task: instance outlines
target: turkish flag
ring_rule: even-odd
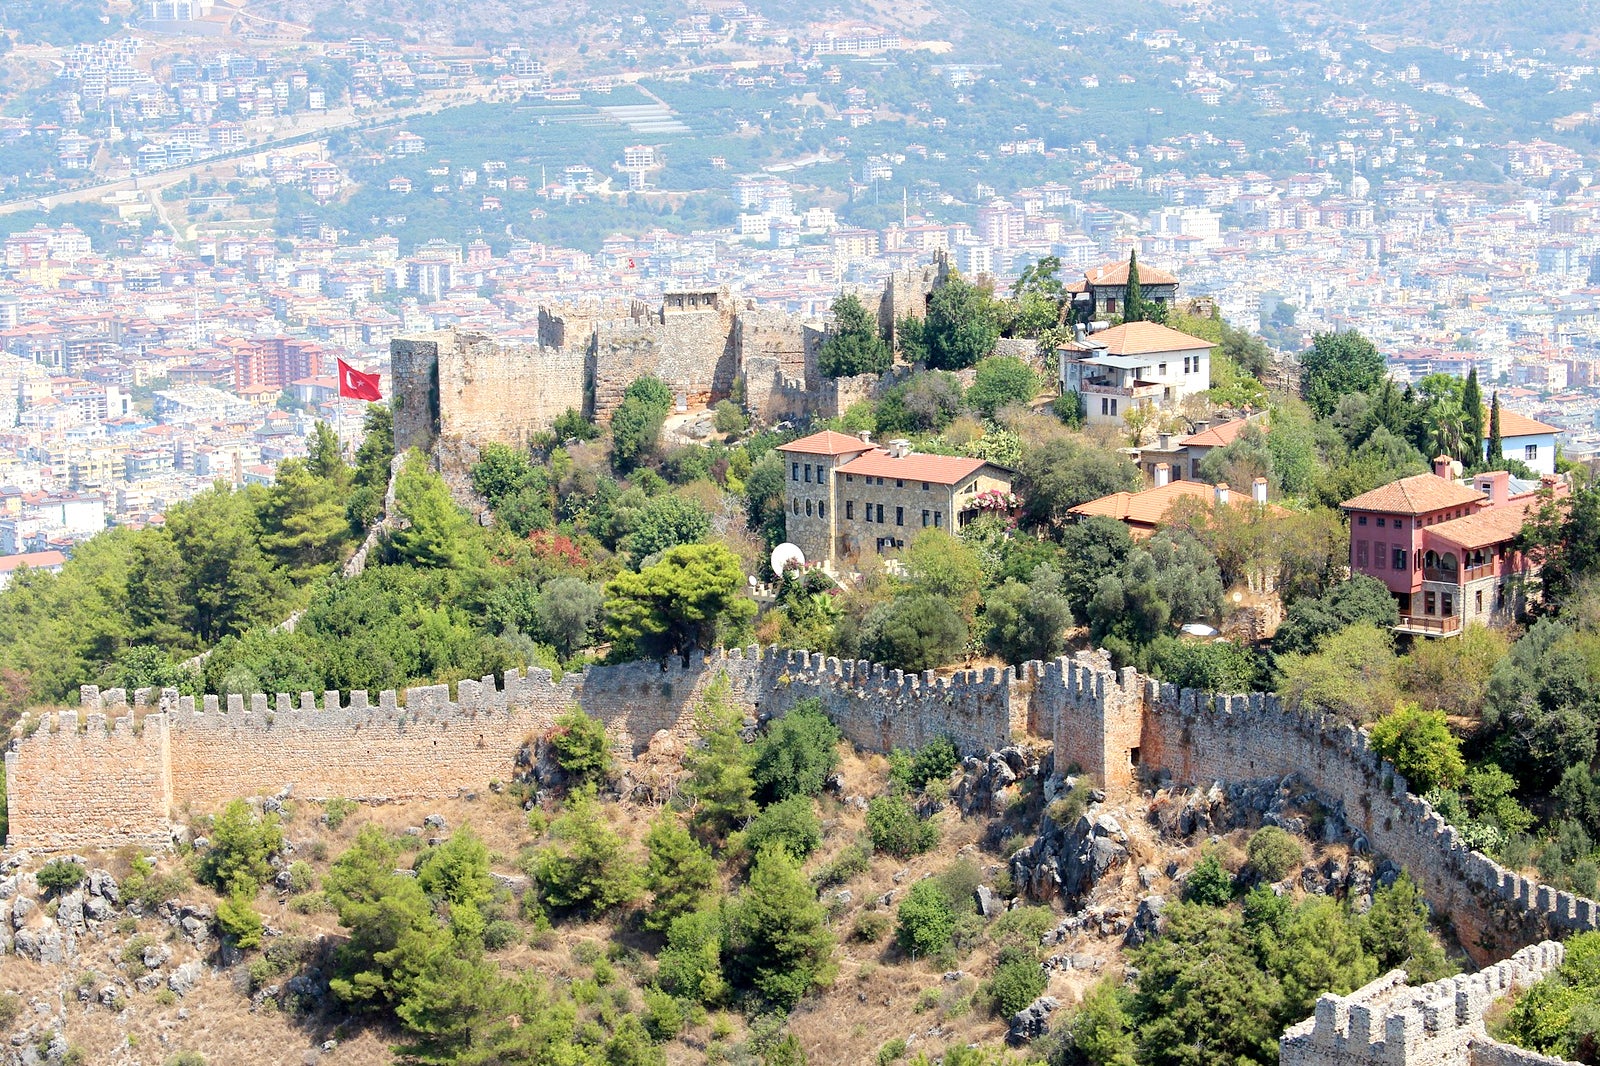
[[[371,401],[382,400],[379,375],[363,373],[352,368],[340,358],[338,362],[339,378],[339,394],[341,398],[350,398]]]

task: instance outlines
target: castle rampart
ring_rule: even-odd
[[[1544,1066],[1564,1061],[1494,1041],[1482,1024],[1485,1010],[1494,1002],[1558,969],[1564,958],[1563,944],[1549,941],[1523,948],[1509,958],[1478,971],[1415,987],[1405,986],[1405,972],[1397,970],[1346,996],[1324,994],[1317,1002],[1313,1016],[1285,1031],[1280,1042],[1280,1066]]]
[[[751,714],[779,717],[805,698],[817,697],[848,740],[869,751],[918,747],[946,735],[965,753],[993,750],[1027,734],[1052,739],[1058,768],[1076,767],[1113,789],[1128,788],[1143,774],[1192,784],[1301,776],[1361,834],[1355,846],[1383,854],[1406,868],[1473,957],[1484,964],[1550,936],[1600,927],[1600,905],[1507,871],[1465,843],[1352,726],[1298,712],[1267,693],[1217,697],[1068,658],[938,677],[800,651],[753,647],[669,662],[599,666],[555,680],[548,671],[510,672],[498,686],[492,678],[378,693],[314,693],[193,698],[142,690],[133,694],[84,686],[81,709],[30,719],[6,758],[11,845],[44,851],[159,844],[169,839],[171,817],[213,812],[231,798],[292,790],[307,799],[341,796],[374,801],[458,795],[513,776],[520,748],[574,703],[605,721],[614,748],[637,755],[662,731],[686,741],[705,687],[725,676],[733,702]],[[1533,1066],[1527,1055],[1477,1038],[1484,999],[1477,984],[1451,985],[1455,1013],[1444,1010],[1441,984],[1424,1000],[1392,983],[1319,1008],[1318,1018],[1286,1034],[1286,1061],[1298,1066]],[[1560,958],[1523,951],[1483,980],[1506,982]]]

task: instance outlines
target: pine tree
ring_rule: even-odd
[[[757,813],[751,749],[740,737],[743,715],[732,702],[727,674],[720,674],[706,690],[699,712],[700,744],[685,755],[683,762],[689,774],[682,791],[695,802],[689,823],[698,837],[710,846],[721,846],[730,834],[740,828]]]
[[[675,817],[664,813],[650,828],[645,840],[649,855],[645,873],[646,886],[654,893],[654,901],[644,920],[645,928],[665,933],[674,919],[699,908],[714,896],[717,868],[711,856],[697,844]]]
[[[1123,319],[1126,324],[1145,320],[1145,308],[1141,288],[1135,249],[1130,251],[1128,266]]]
[[[1462,440],[1464,453],[1460,458],[1471,467],[1482,461],[1484,440],[1483,435],[1484,409],[1476,370],[1474,366],[1469,372],[1462,398],[1463,429]]]
[[[729,949],[725,956],[742,985],[754,988],[762,997],[782,1009],[789,1009],[814,987],[826,984],[832,977],[832,939],[826,928],[826,915],[797,861],[782,847],[767,847],[759,853],[744,891],[731,910],[729,925]]]
[[[1497,389],[1492,396],[1487,461],[1492,464],[1500,461],[1503,457],[1503,445],[1501,431],[1500,405]]]

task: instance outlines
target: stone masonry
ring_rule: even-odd
[[[232,797],[275,794],[287,786],[307,800],[339,796],[370,801],[455,796],[513,776],[518,750],[574,704],[601,719],[618,751],[639,754],[663,730],[681,743],[693,734],[695,709],[708,684],[726,677],[732,699],[751,715],[778,717],[806,697],[817,697],[848,740],[865,749],[916,748],[945,735],[964,753],[991,751],[1027,734],[1053,740],[1057,767],[1075,766],[1113,789],[1130,789],[1141,776],[1199,785],[1300,775],[1364,837],[1356,842],[1406,867],[1473,957],[1483,964],[1571,931],[1600,928],[1600,905],[1509,872],[1467,845],[1352,726],[1301,714],[1268,694],[1213,696],[1067,658],[941,678],[799,652],[753,647],[696,656],[693,661],[596,666],[555,681],[547,671],[510,672],[499,686],[492,677],[397,692],[278,696],[179,698],[173,690],[127,692],[84,686],[81,709],[27,719],[6,757],[11,846],[45,852],[168,842],[174,817],[214,812]],[[1532,1059],[1480,1037],[1482,1008],[1506,986],[1559,964],[1559,947],[1539,946],[1470,978],[1401,991],[1397,979],[1319,1003],[1317,1017],[1286,1033],[1283,1062],[1291,1066],[1531,1066]]]
[[[539,308],[536,344],[506,346],[481,333],[447,330],[392,339],[391,363],[396,401],[395,430],[397,447],[429,450],[439,438],[522,444],[570,407],[603,423],[620,403],[626,386],[644,374],[657,376],[688,406],[709,405],[743,391],[746,410],[764,422],[812,415],[833,416],[861,395],[860,383],[839,384],[821,376],[817,360],[826,331],[822,322],[758,306],[722,290],[667,292],[656,309],[634,300],[624,308],[583,305]],[[888,330],[897,318],[924,316],[928,294],[948,273],[942,260],[931,266],[890,276],[879,291],[862,297]]]

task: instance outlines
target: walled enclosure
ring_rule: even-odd
[[[396,400],[395,429],[397,449],[431,449],[437,439],[523,444],[569,408],[606,422],[629,384],[646,373],[658,377],[689,406],[708,405],[733,395],[742,383],[746,410],[762,422],[812,415],[834,417],[862,394],[862,382],[837,383],[819,373],[818,356],[825,333],[822,323],[778,310],[760,308],[723,290],[666,293],[656,309],[635,300],[624,308],[583,305],[539,308],[536,345],[502,345],[484,334],[446,330],[392,339],[391,364]],[[898,317],[923,317],[928,294],[949,272],[941,257],[930,266],[889,276],[878,291],[861,294],[887,334]]]
[[[964,754],[993,750],[1027,734],[1052,740],[1057,766],[1077,765],[1112,789],[1130,789],[1141,772],[1192,784],[1301,776],[1365,838],[1359,842],[1406,867],[1476,961],[1487,964],[1522,946],[1512,959],[1478,973],[1411,990],[1396,973],[1348,997],[1323,996],[1315,1017],[1285,1032],[1283,1066],[1538,1066],[1555,1061],[1494,1043],[1483,1032],[1482,1012],[1491,1000],[1559,965],[1561,945],[1539,940],[1600,926],[1600,905],[1513,874],[1467,846],[1351,726],[1299,714],[1269,695],[1211,696],[1065,658],[943,679],[800,652],[754,647],[696,656],[694,661],[594,667],[556,682],[545,670],[457,683],[454,701],[448,685],[352,695],[346,704],[337,693],[288,695],[194,699],[140,689],[130,714],[125,691],[83,687],[82,709],[29,719],[6,757],[11,847],[47,851],[169,843],[173,818],[214,812],[232,798],[292,791],[301,798],[411,799],[457,795],[513,776],[520,747],[574,703],[603,720],[618,752],[638,754],[663,730],[681,744],[693,734],[695,709],[708,684],[725,676],[733,702],[754,715],[780,716],[804,698],[816,696],[847,739],[865,749],[914,748],[948,735]]]

